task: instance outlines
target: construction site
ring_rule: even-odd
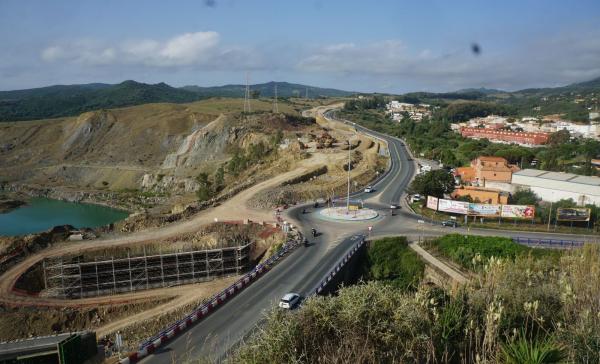
[[[237,275],[249,269],[251,261],[250,257],[252,242],[245,245],[216,249],[182,251],[147,255],[144,247],[144,254],[140,256],[128,256],[124,258],[96,259],[90,261],[80,256],[66,259],[62,257],[43,260],[43,267],[45,288],[50,296],[65,298],[79,298],[112,294],[201,282],[228,275]]]

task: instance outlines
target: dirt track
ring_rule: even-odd
[[[76,254],[83,251],[153,241],[185,233],[197,231],[199,227],[214,221],[237,220],[249,219],[255,221],[274,221],[273,211],[248,208],[247,201],[260,191],[278,186],[285,181],[301,175],[327,161],[317,153],[314,157],[300,162],[297,168],[257,184],[239,193],[219,206],[203,211],[188,219],[163,227],[150,229],[114,238],[74,243],[63,243],[35,254],[7,270],[0,278],[0,303],[9,306],[29,306],[74,307],[125,304],[165,298],[175,298],[152,309],[111,323],[100,328],[98,332],[106,334],[136,322],[171,311],[197,301],[227,286],[235,277],[224,278],[206,283],[141,291],[102,297],[96,297],[73,300],[37,297],[13,291],[16,280],[27,271],[27,269],[45,258],[70,254]],[[317,114],[323,110],[316,110]]]
[[[159,228],[154,228],[112,239],[60,244],[29,257],[5,272],[0,281],[0,302],[9,305],[77,306],[120,303],[143,300],[162,295],[173,296],[171,288],[159,289],[143,292],[136,292],[105,297],[98,297],[75,300],[68,300],[41,298],[17,293],[12,290],[16,281],[27,269],[45,258],[70,254],[75,254],[87,250],[133,244],[161,239],[184,233],[196,231],[200,226],[213,222],[216,217],[220,221],[249,219],[255,221],[272,221],[274,218],[271,211],[253,209],[246,207],[246,201],[260,190],[276,186],[284,181],[306,172],[306,168],[301,167],[292,171],[284,173],[241,192],[221,205],[201,212],[187,220]]]

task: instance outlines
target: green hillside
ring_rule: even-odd
[[[277,85],[277,92],[279,97],[306,97],[310,98],[325,97],[344,97],[354,94],[351,92],[328,88],[323,88],[285,82],[270,82],[266,83],[250,85],[251,91],[258,91],[262,97],[271,97],[274,95],[275,85]],[[244,97],[245,85],[237,84],[239,85],[228,85],[212,87],[187,86],[181,88],[193,92],[205,97],[213,97],[217,96],[224,97]]]
[[[201,98],[196,94],[185,90],[174,88],[163,83],[152,85],[130,81],[126,81],[116,85],[93,84],[89,85],[54,86],[36,89],[0,92],[0,121],[9,121],[28,120],[59,117],[77,115],[83,112],[99,109],[129,106],[148,103],[165,102],[181,103],[195,101]]]
[[[80,85],[60,85],[31,89],[11,91],[0,91],[0,121],[12,121],[42,119],[77,115],[83,112],[99,109],[138,105],[148,103],[166,102],[173,103],[185,103],[212,97],[244,97],[245,85],[229,85],[214,87],[187,86],[180,88],[172,87],[164,83],[154,84],[147,84],[129,80],[115,85],[97,83]],[[278,94],[281,98],[289,97],[304,97],[308,94],[308,98],[349,96],[352,92],[281,82],[250,85],[255,97],[273,97],[276,83]]]

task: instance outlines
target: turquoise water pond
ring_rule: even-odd
[[[29,200],[27,205],[23,206],[4,214],[0,214],[0,235],[9,236],[19,235],[39,232],[47,230],[58,225],[71,225],[78,228],[85,227],[96,227],[112,223],[123,219],[129,216],[127,212],[108,207],[92,204],[69,202],[44,198],[34,198]]]

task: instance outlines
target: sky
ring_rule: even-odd
[[[481,87],[514,90],[532,87],[553,87],[600,77],[600,0],[413,1],[292,0],[196,0],[192,1],[116,0],[91,1],[83,0],[0,0],[0,90],[22,89],[52,85],[100,82],[115,83],[130,79],[148,83],[165,82],[173,86],[195,85],[204,86],[244,83],[247,73],[251,83],[284,81],[363,92],[453,91],[464,88]],[[480,52],[472,51],[476,43]]]

